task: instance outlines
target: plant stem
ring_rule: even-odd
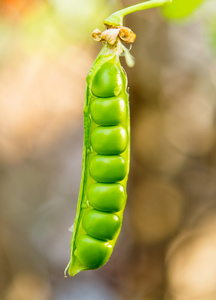
[[[150,1],[146,1],[123,9],[116,12],[112,14],[106,19],[105,18],[104,24],[110,26],[122,26],[123,24],[123,17],[134,12],[147,9],[161,6],[172,2],[172,0],[148,0]]]

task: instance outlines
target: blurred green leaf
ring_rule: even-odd
[[[191,15],[200,5],[203,1],[204,0],[173,0],[172,4],[165,5],[161,10],[162,10],[162,14],[168,19],[173,20],[180,20],[185,18]]]

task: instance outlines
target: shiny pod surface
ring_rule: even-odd
[[[91,177],[95,180],[99,182],[109,183],[113,182],[117,182],[122,180],[125,178],[127,171],[127,166],[125,161],[123,157],[119,155],[108,156],[96,155],[91,158],[89,169]]]
[[[83,221],[82,223],[83,227],[87,234],[95,238],[103,240],[112,240],[115,236],[120,227],[121,222],[119,218],[116,214],[112,213],[103,212],[92,209],[88,210],[83,217]]]
[[[99,268],[107,262],[111,254],[121,228],[124,209],[127,197],[126,190],[127,179],[129,170],[129,142],[130,138],[129,107],[127,88],[127,79],[125,73],[120,64],[118,54],[112,52],[106,44],[93,65],[87,77],[84,112],[84,131],[83,160],[82,173],[79,196],[70,247],[71,251],[71,257],[65,272],[68,270],[69,275],[74,276],[81,271],[91,269]]]
[[[92,185],[91,185],[88,191],[88,200],[89,202],[95,209],[108,212],[117,212],[121,210],[124,207],[126,199],[126,193],[124,188],[121,184],[117,183],[108,184],[100,183],[96,183]]]
[[[102,98],[96,98],[96,99],[92,101],[90,109],[92,118],[95,123],[99,125],[109,126],[116,125],[117,125],[122,122],[126,115],[126,108],[125,101],[121,98],[110,98],[106,99]]]
[[[100,68],[93,77],[91,89],[92,93],[97,97],[107,98],[108,97],[118,96],[121,92],[123,83],[122,82],[121,73],[118,67],[114,64],[110,62],[105,62]]]
[[[105,127],[99,126],[94,129],[91,134],[91,144],[94,151],[99,154],[111,155],[118,154],[122,153],[126,148],[127,144],[127,133],[125,129],[121,126],[117,126]]]
[[[77,239],[76,244],[76,255],[81,263],[85,266],[90,269],[95,269],[107,262],[112,251],[112,246],[107,242],[106,242],[99,240],[87,235],[82,235]]]

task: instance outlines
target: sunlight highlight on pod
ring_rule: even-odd
[[[65,272],[72,276],[83,270],[95,269],[101,267],[109,260],[121,228],[124,209],[127,197],[126,190],[127,180],[129,171],[130,151],[130,130],[129,99],[127,91],[127,76],[120,63],[119,56],[125,52],[126,60],[131,67],[133,60],[127,48],[122,45],[122,41],[134,42],[136,36],[130,29],[123,27],[123,35],[119,27],[115,27],[116,24],[112,15],[104,22],[113,28],[103,39],[104,43],[103,47],[90,70],[87,77],[84,112],[84,136],[82,173],[79,196],[75,221],[72,227],[71,249],[71,257]],[[169,0],[152,0],[139,5],[135,5],[126,9],[126,13],[121,11],[115,13],[115,18],[122,19],[124,15],[143,9],[155,7],[171,1]],[[98,41],[102,40],[102,33],[97,28],[94,32],[93,38]],[[108,43],[111,39],[112,43]]]

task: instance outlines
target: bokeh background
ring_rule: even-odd
[[[138,2],[133,0],[1,0],[0,5],[0,300],[198,300],[216,300],[216,116],[215,112],[216,96],[216,1],[207,0],[189,17],[182,21],[166,19],[158,8],[125,17],[125,23],[138,35],[131,51],[137,62],[131,70],[126,65],[122,57],[122,63],[128,74],[130,90],[131,118],[131,169],[128,186],[128,200],[121,233],[109,263],[99,270],[82,272],[74,278],[64,278],[63,273],[69,259],[70,227],[74,220],[81,173],[83,129],[82,110],[86,75],[102,45],[91,40],[91,32],[96,28],[104,29],[103,20],[113,11]]]

